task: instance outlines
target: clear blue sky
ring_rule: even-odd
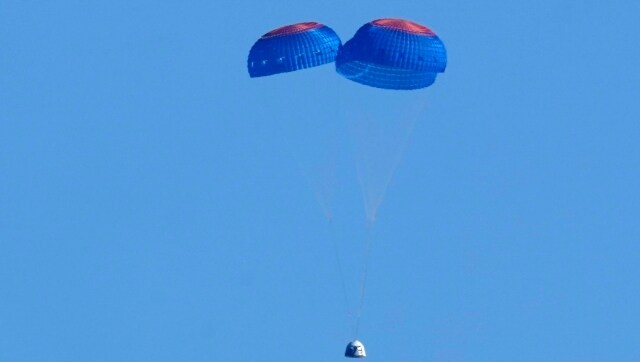
[[[364,210],[348,155],[349,132],[340,132],[358,111],[346,100],[364,88],[337,76],[329,65],[298,75],[249,79],[245,59],[253,42],[268,29],[312,19],[332,26],[345,42],[365,22],[382,17],[404,17],[430,26],[446,43],[450,65],[434,86],[419,94],[426,105],[378,213],[360,336],[374,361],[640,361],[640,62],[639,1],[554,0],[536,1],[265,1],[4,1],[0,2],[0,361],[341,361],[344,347],[351,337],[331,241],[336,241],[343,256],[364,236]],[[330,132],[339,135],[328,149],[340,156],[334,193],[335,221],[330,227],[315,200],[306,169],[316,149],[302,146]],[[375,95],[376,117],[392,116]]]

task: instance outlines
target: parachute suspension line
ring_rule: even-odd
[[[376,219],[378,209],[384,197],[384,195],[409,144],[419,117],[426,106],[423,101],[419,106],[415,115],[409,118],[409,126],[397,150],[389,173],[384,182],[381,194],[373,201],[368,193],[364,173],[359,162],[357,169],[358,178],[362,189],[367,221],[367,234],[364,247],[364,267],[360,287],[360,294],[356,312],[356,326],[354,336],[357,340],[360,325],[364,301],[373,241],[373,229]]]
[[[371,223],[375,222],[377,216],[377,212],[382,203],[388,188],[409,145],[419,119],[426,107],[425,101],[421,101],[415,108],[411,115],[404,119],[401,133],[397,135],[397,141],[385,145],[385,141],[389,142],[390,138],[385,139],[384,137],[388,137],[380,127],[376,127],[372,122],[371,126],[376,132],[376,134],[367,136],[369,140],[361,140],[360,151],[363,154],[357,158],[356,167],[358,179],[362,192],[365,211],[367,219]],[[387,149],[382,151],[388,154],[390,162],[381,167],[377,165],[379,160],[376,160],[374,155],[381,149],[380,146]],[[375,175],[374,169],[380,170],[379,175]],[[375,183],[377,177],[380,181]]]
[[[368,223],[373,224],[375,221],[376,208],[371,206],[371,198],[368,191],[367,184],[365,181],[365,171],[362,169],[364,168],[363,161],[359,159],[356,162],[356,168],[358,180],[362,194],[364,205],[366,218]]]
[[[419,112],[412,117],[409,118],[407,130],[401,138],[400,143],[395,151],[395,155],[394,155],[390,170],[386,178],[383,182],[382,190],[375,200],[369,201],[369,207],[372,207],[371,216],[370,216],[374,221],[378,210],[385,196],[387,190],[409,145],[417,123],[419,116],[422,112]],[[422,105],[418,108],[423,109],[425,105]]]
[[[361,280],[360,287],[360,292],[358,304],[356,314],[356,326],[354,335],[354,339],[357,339],[358,335],[364,302],[365,296],[366,287],[368,276],[368,271],[371,257],[371,253],[373,241],[373,228],[375,219],[367,219],[367,234],[365,239],[364,262],[364,267]]]
[[[383,190],[382,194],[378,196],[378,199],[374,201],[374,205],[375,211],[373,212],[374,218],[378,208],[381,204],[386,192],[386,191],[390,184],[410,142],[412,135],[413,135],[418,118],[418,116],[410,118],[408,129],[406,133],[402,139],[392,164],[391,171],[384,182]]]
[[[333,222],[332,217],[328,217],[327,220],[329,224],[330,232],[330,237],[334,252],[336,263],[337,264],[343,297],[343,301],[348,322],[349,326],[355,335],[356,327],[352,318],[351,311],[351,304],[349,300],[347,287],[346,286],[344,270],[342,262],[339,251],[339,247],[337,239],[337,232]]]

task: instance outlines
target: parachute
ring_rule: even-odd
[[[341,46],[335,61],[335,67],[338,74],[357,83],[378,89],[393,90],[418,90],[428,87],[434,83],[438,74],[445,71],[447,63],[446,50],[442,41],[432,30],[425,26],[408,20],[391,18],[382,18],[367,23],[360,27],[352,38]],[[392,176],[410,137],[419,114],[424,105],[424,94],[414,92],[411,96],[402,92],[392,92],[358,91],[354,88],[348,96],[352,104],[360,103],[359,108],[361,114],[358,120],[361,124],[356,127],[359,135],[358,154],[358,172],[363,193],[367,218],[371,223],[375,221],[377,210],[381,203]],[[391,119],[380,119],[384,114],[392,114]],[[383,112],[375,111],[375,107],[384,108]]]
[[[266,76],[309,68],[333,62],[337,54],[341,42],[338,36],[331,28],[316,22],[305,22],[284,26],[270,31],[262,36],[252,47],[248,57],[247,66],[250,77],[257,77]]]
[[[443,43],[435,33],[427,27],[408,20],[386,18],[372,21],[362,26],[357,32],[353,38],[346,42],[339,52],[336,61],[336,71],[346,78],[359,83],[373,87],[386,89],[407,90],[424,88],[432,85],[435,81],[437,74],[445,71],[447,60],[446,51]]]

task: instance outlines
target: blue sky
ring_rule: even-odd
[[[0,2],[0,361],[338,361],[352,336],[334,252],[342,255],[348,293],[353,300],[366,224],[355,168],[359,144],[352,126],[359,116],[393,120],[401,106],[387,106],[388,93],[375,92],[339,77],[330,66],[265,79],[249,79],[245,60],[252,43],[264,32],[285,24],[313,20],[329,24],[346,42],[364,22],[383,17],[404,17],[430,26],[448,46],[449,66],[433,87],[398,101],[424,105],[377,214],[363,316],[358,337],[364,341],[372,361],[640,361],[640,224],[640,66],[639,3],[634,1],[387,1],[260,2],[242,1],[7,1]],[[334,218],[329,224],[313,193],[325,183],[318,150],[326,150],[336,175],[331,201]]]

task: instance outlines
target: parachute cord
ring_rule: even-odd
[[[339,251],[339,247],[337,239],[337,233],[331,217],[328,217],[327,220],[329,224],[331,237],[330,235],[331,242],[333,246],[335,259],[337,264],[340,279],[344,305],[346,314],[348,318],[348,322],[351,329],[354,334],[356,329],[356,328],[351,317],[351,304],[349,300],[348,293],[345,280],[345,276],[343,267],[342,262]]]
[[[357,339],[359,330],[362,312],[364,304],[365,295],[366,287],[368,276],[368,271],[371,257],[371,253],[373,241],[373,227],[375,222],[375,218],[369,218],[367,221],[367,236],[365,242],[364,267],[361,282],[360,289],[360,293],[358,307],[356,315],[356,326],[354,336],[355,339]]]

